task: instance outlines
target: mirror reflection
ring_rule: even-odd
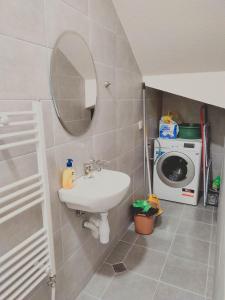
[[[57,42],[53,51],[51,63],[51,89],[55,108],[58,117],[63,127],[71,134],[75,136],[81,135],[88,129],[93,118],[96,104],[97,92],[96,74],[93,60],[86,42],[77,34],[73,32],[66,32],[61,35]]]

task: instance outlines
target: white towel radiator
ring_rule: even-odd
[[[52,289],[52,300],[55,296],[55,265],[52,230],[49,189],[46,158],[42,112],[41,103],[37,101],[33,101],[31,111],[4,112],[0,113],[0,151],[32,144],[36,146],[36,150],[38,171],[36,174],[9,184],[0,188],[0,225],[17,216],[35,206],[41,205],[43,221],[43,227],[26,239],[0,257],[0,300],[23,300],[45,277]],[[1,128],[7,128],[13,129],[8,133],[1,133]],[[29,128],[26,130],[18,130],[16,126],[24,126]],[[21,120],[22,116],[30,118],[27,121]],[[14,137],[19,137],[19,141],[13,141]],[[4,138],[4,144],[1,143]],[[32,130],[29,126],[32,125]]]

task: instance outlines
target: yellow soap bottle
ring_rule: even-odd
[[[65,189],[69,189],[73,188],[75,179],[75,170],[73,168],[73,161],[72,159],[68,159],[67,162],[66,167],[63,172],[62,177],[62,187]]]

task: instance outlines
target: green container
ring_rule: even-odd
[[[201,128],[200,124],[196,123],[183,123],[179,125],[179,132],[178,136],[179,138],[188,139],[200,139],[201,137]]]

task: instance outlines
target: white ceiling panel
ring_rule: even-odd
[[[225,70],[225,0],[123,0],[113,0],[114,4],[143,75],[201,72],[220,71]]]

